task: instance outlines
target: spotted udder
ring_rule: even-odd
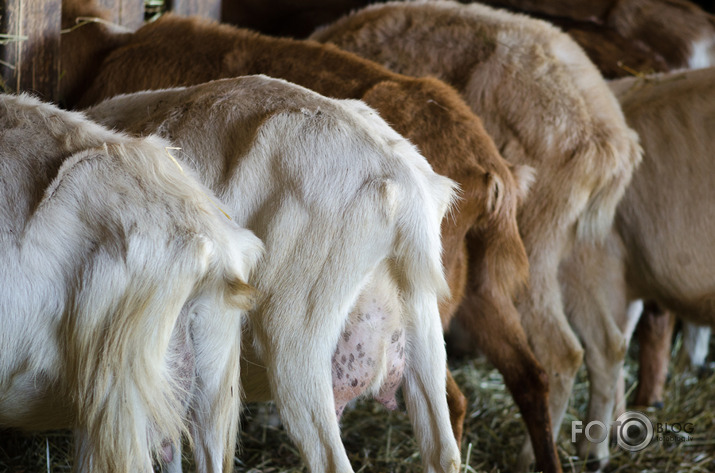
[[[364,393],[371,393],[379,401],[390,409],[395,409],[397,405],[395,394],[401,382],[405,364],[405,334],[400,322],[399,304],[393,296],[387,292],[378,290],[374,292],[369,290],[364,292],[349,317],[348,323],[339,341],[332,359],[332,377],[334,392],[336,415],[340,417],[347,403]]]

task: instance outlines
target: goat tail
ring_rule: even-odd
[[[103,151],[118,160],[144,161],[144,179],[162,183],[163,198],[204,204],[196,210],[182,205],[181,225],[173,225],[177,220],[162,221],[159,211],[155,213],[159,234],[133,227],[133,220],[125,221],[128,210],[111,207],[116,213],[100,220],[108,229],[82,263],[81,269],[69,291],[62,325],[65,355],[67,397],[73,401],[76,428],[88,438],[86,452],[77,470],[118,473],[153,472],[152,463],[167,441],[176,446],[189,431],[187,401],[194,402],[192,395],[172,371],[170,348],[180,317],[187,317],[196,304],[186,302],[198,300],[220,302],[216,310],[200,319],[202,324],[213,315],[219,322],[230,316],[236,330],[223,330],[223,349],[227,354],[226,366],[237,365],[242,311],[251,306],[255,291],[245,283],[262,252],[262,244],[255,236],[224,218],[207,201],[206,195],[197,187],[191,188],[188,180],[164,157],[160,142],[147,148],[144,144],[107,145]],[[230,389],[237,395],[225,403],[234,415],[232,422],[237,422],[240,403],[237,386]],[[98,212],[110,212],[109,206],[98,205]],[[205,352],[213,346],[207,342],[199,347]],[[235,437],[225,444],[234,445]]]
[[[407,288],[409,292],[432,294],[441,299],[449,297],[450,291],[441,261],[442,246],[440,229],[443,218],[448,217],[457,199],[458,186],[454,181],[433,173],[427,180],[424,189],[428,192],[424,195],[412,195],[402,201],[405,205],[398,219],[400,239],[398,243],[398,265],[403,276],[409,276],[409,280],[405,280],[400,283],[403,289]]]
[[[588,175],[598,179],[591,191],[590,196],[583,211],[578,219],[577,228],[577,236],[580,241],[602,242],[612,227],[617,207],[631,179],[633,173],[641,161],[642,151],[637,134],[629,128],[620,139],[613,139],[594,147],[602,159],[584,159],[590,163],[599,163],[599,169],[591,169]]]
[[[244,247],[240,253],[228,254],[202,237],[161,247],[145,240],[129,241],[126,256],[127,264],[92,264],[86,269],[68,314],[68,375],[75,400],[78,426],[89,438],[89,450],[79,470],[118,473],[153,471],[152,464],[167,443],[178,445],[184,435],[210,448],[217,447],[222,451],[224,468],[232,464],[240,406],[239,361],[241,316],[254,303],[255,289],[243,282],[261,254],[262,243],[243,229],[233,235],[243,237]],[[172,335],[189,309],[197,312],[191,323],[191,339],[196,356],[195,362],[196,392],[188,392],[171,368],[171,345]],[[106,263],[106,257],[100,249],[94,256]],[[189,421],[189,413],[200,416]],[[189,300],[204,301],[189,304]]]
[[[146,267],[130,262],[126,265],[116,264],[92,265],[82,276],[79,293],[74,296],[67,315],[69,338],[67,353],[71,394],[75,399],[78,428],[85,431],[90,441],[90,451],[83,459],[91,464],[80,466],[80,470],[123,473],[150,471],[154,454],[159,451],[163,439],[177,444],[185,430],[180,390],[171,378],[167,362],[169,342],[183,305],[194,288],[195,279],[189,277],[185,268],[167,266],[161,274],[154,268],[154,274],[147,274]],[[163,280],[167,274],[174,276],[171,285]],[[101,250],[94,258],[103,258]],[[132,253],[135,249],[130,247],[127,252]]]

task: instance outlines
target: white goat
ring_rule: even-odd
[[[448,292],[440,260],[440,223],[454,197],[454,182],[435,173],[418,151],[361,101],[328,99],[301,87],[262,75],[211,82],[192,87],[138,93],[111,98],[86,112],[103,123],[134,133],[157,133],[170,138],[199,161],[193,163],[206,184],[225,202],[234,220],[252,230],[266,243],[267,255],[250,281],[264,295],[256,310],[249,314],[250,335],[260,373],[243,378],[248,398],[273,397],[289,434],[294,439],[311,471],[352,472],[340,437],[337,417],[347,399],[365,391],[394,407],[394,394],[404,372],[404,395],[427,472],[458,472],[460,456],[451,430],[445,394],[446,360],[437,300]]]
[[[236,226],[218,211],[209,191],[199,186],[186,167],[183,174],[167,155],[168,143],[155,137],[137,139],[114,133],[86,119],[82,114],[64,111],[26,95],[1,95],[0,106],[0,274],[0,425],[33,430],[73,427],[79,435],[80,454],[75,470],[128,473],[152,471],[152,456],[161,456],[163,440],[179,441],[182,433],[191,431],[199,462],[209,462],[215,471],[232,464],[240,400],[238,372],[242,313],[251,306],[253,290],[245,283],[263,248],[255,235]]]

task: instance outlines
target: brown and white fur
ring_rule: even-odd
[[[253,32],[198,19],[167,15],[139,29],[126,44],[107,54],[97,76],[79,103],[89,105],[120,93],[199,83],[214,79],[261,73],[291,81],[330,97],[360,99],[372,107],[398,132],[418,147],[435,171],[458,182],[462,193],[450,219],[445,220],[442,231],[443,264],[452,295],[440,304],[442,323],[446,326],[463,297],[467,276],[483,301],[478,315],[491,312],[516,314],[512,297],[528,278],[528,262],[516,223],[517,205],[524,195],[532,177],[531,168],[508,165],[502,158],[479,120],[451,87],[433,78],[417,79],[393,73],[378,65],[330,45],[263,36]],[[459,443],[467,402],[448,372],[447,394],[454,433]],[[527,367],[524,378],[542,394],[548,390],[545,372],[528,349],[518,352],[521,365]],[[542,401],[534,412],[540,423],[550,429],[548,407]],[[525,341],[523,330],[511,334],[513,340]],[[65,3],[93,4],[92,0],[65,0]],[[466,255],[467,238],[471,247],[480,250]],[[80,64],[85,58],[78,54],[72,59]],[[107,42],[112,40],[110,32],[105,31]],[[516,327],[504,325],[508,332]],[[82,29],[72,32],[81,36]]]
[[[565,34],[544,22],[479,5],[463,5],[452,2],[394,2],[365,8],[315,32],[310,39],[333,43],[402,73],[418,76],[433,75],[455,86],[484,123],[506,160],[537,168],[537,178],[518,215],[520,229],[530,260],[530,286],[517,300],[522,322],[535,354],[549,374],[550,406],[555,436],[564,415],[576,371],[581,364],[583,349],[576,335],[582,335],[578,325],[572,330],[565,316],[558,279],[559,264],[575,243],[589,245],[600,240],[610,229],[616,206],[641,156],[636,134],[628,128],[615,98],[600,75],[578,45]],[[482,348],[489,357],[499,359],[503,344],[501,321],[495,318],[478,325],[490,342]],[[525,389],[519,377],[510,384],[508,371],[514,369],[513,358],[500,364],[513,394]],[[468,293],[457,317],[466,321],[477,309],[478,298],[470,299]],[[521,458],[520,468],[527,468],[530,450],[527,444]]]

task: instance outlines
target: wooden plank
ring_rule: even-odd
[[[32,91],[45,100],[52,101],[57,100],[58,90],[60,26],[61,22],[61,0],[0,0],[1,33],[23,41],[12,41],[0,47],[2,78],[7,90],[12,92],[25,91]]]
[[[197,15],[208,18],[219,20],[221,16],[221,0],[172,0],[170,3],[171,9],[174,13],[185,16],[192,15]],[[237,1],[235,0],[224,0],[227,1]]]
[[[111,16],[109,20],[114,23],[133,29],[137,29],[143,24],[144,16],[144,0],[99,0],[98,3],[101,7],[111,12]]]

